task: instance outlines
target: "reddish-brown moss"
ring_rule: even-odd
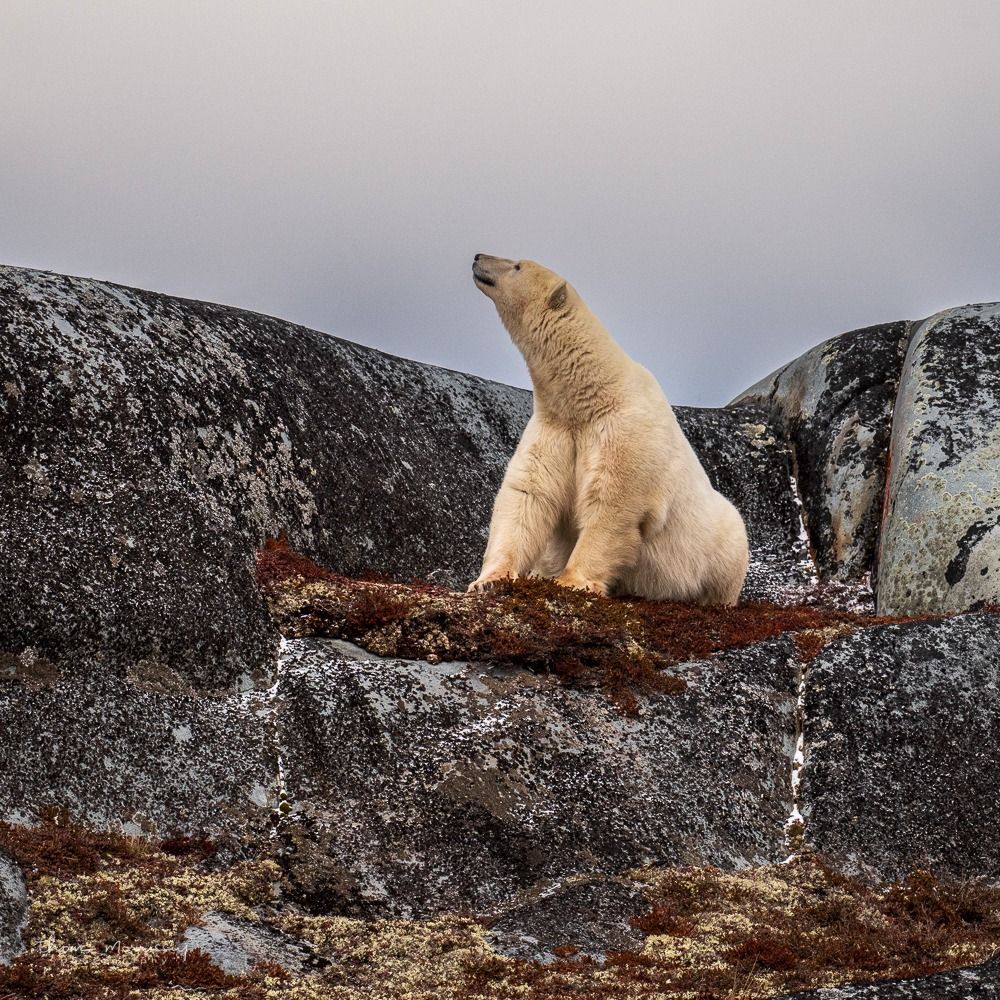
[[[62,813],[31,827],[3,827],[4,849],[30,864],[31,926],[48,914],[58,916],[49,934],[27,935],[27,945],[37,949],[0,968],[0,1000],[17,997],[92,1000],[140,997],[172,987],[197,995],[258,1000],[287,993],[319,998],[335,987],[344,997],[372,995],[373,984],[388,998],[410,995],[422,969],[439,984],[442,1000],[552,1000],[569,997],[641,1000],[681,994],[709,1000],[761,997],[838,982],[914,977],[983,960],[1000,948],[1000,889],[969,882],[952,882],[919,871],[902,884],[879,889],[847,877],[813,856],[787,864],[728,873],[709,868],[645,869],[630,876],[647,892],[648,907],[630,920],[647,938],[641,950],[612,953],[604,963],[579,954],[572,942],[554,949],[556,960],[547,965],[504,958],[488,953],[476,922],[338,921],[313,941],[306,927],[325,918],[261,916],[262,921],[312,941],[321,955],[336,959],[326,971],[295,976],[268,962],[242,976],[223,973],[203,953],[174,951],[183,928],[219,903],[208,887],[212,879],[226,881],[237,868],[208,871],[198,865],[204,849],[197,840],[171,838],[172,854],[154,845],[68,823]],[[161,900],[174,914],[165,932],[143,926],[138,915],[152,913],[148,904],[131,908],[126,889],[150,882],[183,899]],[[256,903],[269,899],[274,870],[263,868],[248,894]],[[57,848],[48,866],[38,856],[53,845]]]
[[[216,847],[208,838],[178,835],[161,841],[159,847],[162,852],[177,857],[189,857],[204,860],[216,853]]]
[[[836,871],[820,858],[807,856],[792,864],[766,870],[769,888],[757,898],[748,883],[739,887],[722,873],[714,877],[711,868],[665,875],[652,898],[652,910],[634,919],[632,924],[650,934],[668,934],[683,920],[686,934],[696,937],[723,912],[733,911],[745,918],[737,923],[746,930],[730,933],[725,957],[738,971],[765,970],[781,974],[785,989],[808,988],[833,974],[844,981],[915,977],[960,964],[963,950],[974,949],[986,954],[1000,946],[1000,889],[982,883],[941,879],[927,872],[916,872],[902,884],[878,889]],[[787,887],[787,904],[777,905],[772,900],[785,898],[782,886]]]
[[[753,935],[727,950],[726,957],[738,967],[751,970],[758,967],[776,971],[788,971],[796,967],[798,960],[794,952],[780,941],[765,935]]]
[[[674,869],[649,874],[657,880],[649,910],[630,922],[652,938],[644,950],[612,953],[604,964],[567,959],[548,965],[505,962],[491,957],[469,963],[459,998],[516,996],[531,1000],[549,1000],[567,996],[649,998],[682,993],[712,1000],[769,996],[830,983],[918,977],[986,958],[1000,946],[1000,889],[978,884],[942,880],[919,872],[902,884],[880,890],[847,877],[813,856],[789,865],[729,874],[709,869]]]
[[[663,902],[656,902],[649,912],[635,916],[630,919],[631,926],[648,935],[688,936],[694,931],[694,924],[690,919],[680,916],[668,905]]]
[[[40,1000],[107,1000],[142,996],[147,989],[177,987],[209,994],[232,990],[243,1000],[265,1000],[266,994],[258,984],[261,978],[271,974],[270,968],[254,969],[247,975],[229,975],[214,965],[207,954],[197,949],[182,952],[162,951],[140,956],[134,964],[124,966],[97,961],[87,964],[69,961],[60,956],[25,955],[16,957],[8,966],[0,965],[0,1000],[19,998],[36,998]]]
[[[432,585],[349,579],[332,573],[290,549],[284,539],[269,540],[258,556],[257,578],[280,629],[289,637],[316,635],[351,640],[380,655],[431,659],[463,659],[501,663],[554,674],[569,686],[597,688],[629,712],[636,711],[638,696],[684,691],[684,680],[669,673],[670,665],[709,657],[715,654],[791,633],[802,660],[809,661],[832,637],[865,626],[901,621],[807,605],[793,607],[757,602],[726,608],[627,598],[605,598],[557,587],[552,581],[532,578],[499,584],[483,594],[456,594]]]
[[[47,809],[41,811],[40,821],[31,827],[0,822],[0,849],[18,861],[29,881],[48,875],[63,876],[94,872],[105,859],[115,858],[134,862],[148,857],[156,851],[149,842],[112,830],[98,830],[71,822],[65,810]]]

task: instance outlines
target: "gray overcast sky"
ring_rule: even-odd
[[[716,405],[821,339],[858,326],[928,314],[951,304],[1000,299],[1000,3],[922,0],[573,2],[215,2],[203,0],[0,0],[0,262],[46,268],[253,308],[399,354],[524,385],[527,371],[468,272],[474,251],[537,259],[568,277],[627,350],[656,373],[673,402]]]

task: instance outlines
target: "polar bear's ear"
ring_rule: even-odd
[[[550,294],[548,301],[548,308],[552,310],[557,310],[561,309],[566,305],[567,299],[567,282],[563,281]]]

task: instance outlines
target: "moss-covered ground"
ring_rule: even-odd
[[[611,954],[602,962],[578,956],[572,939],[556,947],[559,959],[547,965],[499,956],[491,949],[485,924],[466,915],[444,915],[432,920],[367,920],[310,914],[282,900],[281,872],[272,861],[224,861],[207,842],[180,838],[159,843],[77,825],[56,814],[31,827],[0,824],[0,850],[20,863],[28,886],[30,907],[23,941],[28,951],[0,970],[0,998],[63,998],[77,1000],[175,1000],[212,997],[239,1000],[552,1000],[573,996],[622,1000],[760,998],[806,987],[918,975],[981,962],[1000,950],[1000,890],[975,883],[942,881],[927,873],[915,873],[906,883],[876,889],[842,876],[814,858],[727,873],[711,868],[640,869],[626,874],[644,889],[635,913],[625,916],[646,937],[640,949]],[[238,975],[225,974],[202,952],[182,948],[184,930],[210,912],[224,912],[307,941],[318,960],[314,972],[292,973],[271,960]]]
[[[385,580],[360,580],[336,575],[293,551],[281,540],[270,540],[258,556],[257,579],[278,627],[287,638],[314,636],[348,640],[379,656],[437,661],[462,660],[494,663],[553,674],[570,687],[597,689],[630,714],[642,695],[683,692],[686,683],[670,667],[790,634],[804,659],[812,658],[831,638],[865,627],[899,620],[818,607],[752,602],[733,608],[705,607],[675,602],[603,597],[558,587],[549,580],[530,578],[501,583],[483,593],[457,593],[421,582],[406,584]]]

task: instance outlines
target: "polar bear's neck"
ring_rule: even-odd
[[[573,425],[593,422],[618,408],[625,399],[625,384],[631,361],[615,342],[596,316],[579,300],[572,309],[565,312],[544,311],[519,317],[518,321],[510,322],[504,317],[505,324],[528,366],[533,385],[536,411],[540,416],[557,423]]]

